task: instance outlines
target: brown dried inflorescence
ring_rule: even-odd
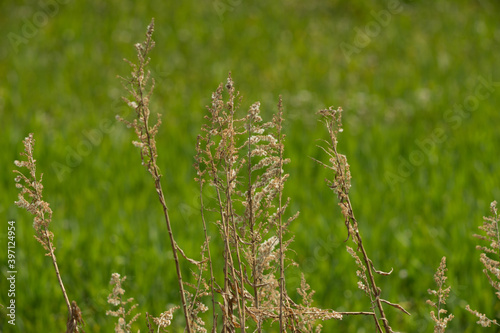
[[[152,127],[150,124],[150,117],[151,113],[149,107],[150,99],[154,89],[154,79],[151,78],[151,74],[147,67],[150,61],[148,55],[155,45],[155,43],[152,37],[154,30],[154,19],[147,28],[146,39],[143,43],[137,43],[135,46],[137,53],[137,63],[125,60],[131,67],[131,77],[122,79],[124,87],[131,96],[122,98],[134,111],[136,116],[131,122],[117,115],[117,119],[123,122],[129,127],[133,128],[138,138],[131,143],[140,149],[141,160],[143,165],[152,176],[157,194],[163,211],[175,264],[182,307],[184,312],[186,323],[187,332],[190,333],[192,329],[191,321],[189,317],[183,278],[179,261],[179,254],[185,256],[183,251],[176,243],[161,182],[161,171],[157,164],[157,159],[158,155],[156,145],[156,138],[161,122],[161,114],[157,114],[157,121]]]
[[[35,140],[31,132],[23,141],[24,147],[24,153],[20,154],[27,159],[20,161],[17,160],[13,163],[20,169],[25,167],[28,171],[26,174],[19,170],[12,170],[18,175],[15,177],[16,187],[21,190],[18,196],[18,200],[14,203],[19,207],[25,209],[34,216],[33,227],[35,230],[35,238],[43,247],[47,251],[46,255],[51,257],[54,269],[68,309],[67,333],[84,332],[83,329],[84,322],[81,316],[81,312],[74,300],[71,305],[61,277],[55,253],[55,248],[53,244],[54,235],[49,229],[52,217],[52,211],[48,202],[43,200],[43,185],[42,183],[43,173],[38,180],[36,173],[36,161],[34,158],[34,150]]]
[[[433,290],[429,289],[428,293],[437,297],[437,301],[435,302],[430,300],[426,300],[428,304],[437,309],[437,314],[433,311],[430,312],[431,317],[435,324],[434,333],[443,333],[446,329],[449,322],[454,318],[454,314],[449,314],[448,316],[444,316],[448,311],[442,307],[445,305],[450,293],[451,287],[445,287],[447,278],[446,275],[447,268],[446,267],[446,257],[443,257],[434,277],[434,279],[438,288],[437,290]]]
[[[495,294],[500,300],[500,232],[499,225],[500,218],[497,209],[497,202],[493,201],[490,206],[491,216],[483,217],[483,225],[478,227],[485,234],[483,235],[474,234],[474,237],[489,243],[489,246],[479,245],[475,247],[482,252],[480,256],[480,260],[484,267],[483,271],[492,287],[496,290]],[[477,324],[481,325],[483,327],[489,327],[492,325],[500,326],[497,320],[493,319],[490,319],[484,314],[472,309],[467,304],[466,309],[467,310],[478,318]]]
[[[26,161],[13,161],[18,169],[25,168],[29,169],[27,175],[17,169],[13,171],[18,174],[15,178],[16,183],[16,187],[20,189],[18,196],[18,200],[14,203],[19,207],[25,209],[34,216],[33,227],[35,230],[35,237],[39,243],[43,246],[49,256],[55,251],[53,244],[53,234],[49,229],[52,216],[52,211],[49,204],[42,199],[43,190],[43,186],[42,182],[43,174],[40,175],[40,179],[37,179],[36,172],[36,161],[33,156],[35,141],[31,132],[23,142],[25,149],[21,156],[26,157]]]
[[[134,310],[138,305],[136,304],[131,305],[127,310],[128,305],[135,300],[132,298],[124,299],[124,295],[125,291],[122,287],[122,283],[126,280],[126,276],[122,277],[117,273],[113,273],[110,282],[113,286],[113,290],[108,296],[108,303],[117,308],[116,310],[110,310],[106,311],[106,315],[117,317],[118,321],[115,325],[115,333],[130,333],[132,324],[137,320],[141,313],[136,314],[131,317],[131,315]]]

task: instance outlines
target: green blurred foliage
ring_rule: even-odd
[[[127,76],[129,68],[122,58],[135,59],[134,43],[142,41],[151,17],[156,17],[155,45],[150,66],[157,83],[151,107],[164,116],[158,139],[159,158],[169,210],[178,242],[191,257],[197,258],[202,239],[197,187],[192,166],[196,140],[210,96],[229,71],[243,96],[242,112],[257,100],[262,102],[265,117],[271,118],[281,93],[285,108],[286,155],[292,159],[286,170],[290,175],[285,194],[293,199],[289,212],[301,211],[291,230],[296,234],[293,257],[316,292],[316,305],[341,311],[368,310],[370,304],[356,287],[355,263],[345,250],[346,231],[333,193],[323,184],[328,173],[310,158],[327,159],[316,145],[327,135],[314,112],[331,105],[344,107],[344,128],[338,149],[348,157],[353,178],[351,198],[366,246],[377,268],[394,274],[378,279],[384,298],[399,303],[412,313],[411,318],[393,309],[386,311],[394,329],[410,332],[432,332],[426,289],[435,288],[433,275],[443,254],[448,257],[449,281],[453,291],[447,306],[456,315],[449,330],[455,332],[479,332],[474,317],[462,310],[466,303],[496,318],[500,315],[497,299],[481,271],[473,235],[493,200],[500,199],[499,126],[500,80],[498,53],[500,40],[499,5],[494,1],[295,1],[127,1],[1,1],[0,42],[1,191],[0,196],[1,244],[6,244],[7,220],[16,220],[17,292],[16,328],[0,320],[0,332],[51,332],[63,330],[66,309],[50,262],[32,236],[32,217],[13,206],[17,195],[11,170],[28,132],[35,132],[38,171],[44,173],[45,197],[54,211],[52,226],[60,268],[70,299],[75,299],[81,307],[88,332],[113,332],[114,318],[105,316],[111,272],[127,275],[126,296],[137,299],[139,312],[157,315],[179,300],[168,238],[153,184],[140,162],[138,151],[130,144],[134,133],[115,121],[115,115],[130,113],[121,101],[123,90],[117,75]],[[349,316],[341,321],[324,323],[324,331],[372,332],[371,319]],[[299,270],[289,269],[288,286],[291,295],[299,284]],[[0,251],[1,272],[6,275],[6,251]],[[0,305],[9,302],[3,280]],[[147,329],[142,316],[136,328]],[[182,316],[178,310],[175,323],[182,325]]]

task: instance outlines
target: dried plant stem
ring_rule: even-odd
[[[373,267],[372,263],[367,254],[362,242],[362,239],[359,233],[357,226],[357,222],[354,215],[349,197],[348,197],[343,200],[347,205],[351,218],[354,228],[355,238],[355,242],[357,243],[359,251],[361,252],[364,263],[367,268],[370,286],[375,299],[373,300],[379,311],[380,319],[382,322],[386,333],[393,332],[389,325],[382,305],[382,301],[380,297],[380,288],[377,287],[374,277],[373,271]],[[374,321],[378,331],[382,332],[377,315],[374,311],[373,315]],[[337,155],[336,147],[335,146],[334,150]],[[342,173],[342,168],[340,168],[340,173]],[[337,157],[338,160],[338,154]]]
[[[347,193],[349,192],[349,186],[344,182],[341,183],[343,195],[338,196],[341,204],[344,204],[348,212],[348,218],[345,223],[348,224],[348,230],[350,234],[354,232],[355,241],[358,246],[358,250],[362,253],[362,257],[367,270],[371,289],[375,298],[375,303],[377,307],[386,332],[390,332],[392,331],[388,324],[388,321],[385,314],[380,297],[380,290],[377,286],[373,274],[373,266],[364,248],[361,236],[359,232],[357,220],[355,219],[350,199]],[[338,178],[342,180],[346,179],[345,170],[342,166],[343,164],[340,159],[337,149],[337,142],[335,134],[333,130],[333,124],[328,125],[329,130],[331,147],[334,154],[335,162],[337,166]],[[378,331],[382,332],[376,313],[373,313],[374,320],[377,327]]]
[[[232,197],[233,193],[233,185],[237,180],[233,173],[234,171],[234,161],[233,156],[235,152],[234,147],[236,146],[234,134],[229,137],[227,156],[224,160],[226,176],[225,196],[226,200],[226,215],[229,219],[229,223],[226,219],[227,230],[227,239],[233,239],[235,248],[237,263],[239,271],[236,272],[233,258],[229,247],[228,246],[231,272],[234,280],[236,300],[238,309],[238,312],[241,316],[240,320],[241,332],[245,332],[245,326],[246,317],[243,292],[244,290],[244,277],[240,252],[240,243],[235,218],[235,214]],[[234,87],[230,87],[230,99],[228,103],[230,116],[228,124],[228,129],[229,133],[235,133],[234,124],[235,102]],[[238,283],[240,283],[240,288],[238,287]],[[236,281],[238,277],[240,281]],[[231,236],[229,233],[232,232]]]
[[[139,119],[143,119],[144,125],[145,142],[149,152],[150,160],[148,164],[148,168],[155,183],[156,192],[157,192],[160,203],[162,207],[172,250],[178,278],[179,289],[180,291],[183,308],[186,315],[186,321],[187,319],[187,308],[184,291],[182,275],[179,262],[178,253],[177,253],[179,249],[174,237],[166,203],[161,183],[161,176],[157,162],[157,158],[154,139],[150,132],[149,123],[149,112],[146,112],[146,108],[139,108]],[[138,92],[140,101],[144,101],[145,98],[143,94],[145,88],[144,88],[139,80],[139,87]],[[188,332],[190,331],[188,324]]]
[[[248,222],[250,231],[251,243],[251,252],[252,258],[257,258],[257,252],[259,244],[255,236],[255,232],[254,228],[255,226],[254,211],[253,212],[254,207],[252,191],[252,148],[251,141],[252,133],[251,129],[252,123],[252,114],[248,118],[247,128],[248,126],[248,135],[247,146],[248,152],[247,156],[248,162],[248,166],[247,170],[248,174],[248,187],[247,191],[248,211]],[[260,309],[260,298],[258,290],[258,286],[260,283],[257,268],[257,260],[253,260],[252,263],[253,283],[252,285],[254,293],[254,306],[257,313]],[[262,321],[259,315],[257,322],[257,332],[262,332]]]
[[[159,199],[163,209],[166,224],[173,253],[174,261],[175,263],[181,300],[186,322],[186,326],[187,332],[191,332],[191,328],[190,321],[188,314],[183,281],[182,274],[177,253],[179,250],[177,243],[175,241],[168,212],[168,209],[166,205],[163,192],[160,181],[160,177],[158,174],[158,178],[155,179],[155,184]]]
[[[342,131],[342,125],[341,118],[342,108],[336,110],[330,107],[330,109],[318,111],[322,115],[329,134],[328,148],[321,148],[330,156],[329,160],[331,164],[328,165],[322,162],[318,161],[321,165],[334,171],[334,179],[328,182],[331,189],[336,192],[345,222],[348,233],[348,240],[350,236],[357,246],[357,251],[361,253],[362,262],[352,249],[350,253],[357,261],[361,269],[360,274],[369,286],[366,286],[360,281],[362,288],[369,296],[372,304],[378,311],[378,315],[374,310],[373,314],[374,322],[378,332],[382,332],[381,322],[386,333],[393,332],[385,315],[382,302],[399,309],[405,313],[410,314],[401,306],[381,299],[381,290],[375,282],[374,273],[378,273],[382,275],[386,275],[391,274],[377,271],[374,267],[372,262],[366,252],[358,227],[358,223],[354,215],[352,205],[349,197],[350,183],[351,177],[346,157],[338,153],[337,148],[337,134]]]
[[[47,228],[44,228],[43,233],[47,242],[50,258],[51,256],[52,261],[55,271],[59,286],[62,291],[68,310],[67,331],[65,332],[70,333],[74,332],[73,319],[73,314],[70,302],[61,276],[54,251],[55,250],[49,237],[49,232]]]
[[[241,315],[240,324],[241,328],[241,332],[245,332],[245,328],[246,314],[245,312],[246,308],[243,301],[244,297],[244,277],[241,259],[239,241],[239,237],[237,233],[237,228],[233,211],[232,200],[229,200],[229,210],[231,213],[230,217],[232,228],[232,238],[234,239],[236,250],[236,255],[238,267],[239,271],[236,271],[233,259],[231,253],[230,255],[232,274],[236,291],[237,303],[238,311]],[[240,287],[238,287],[238,283],[240,283]],[[239,278],[240,281],[235,280]]]
[[[199,197],[200,203],[200,210],[201,218],[203,226],[205,241],[207,245],[208,259],[210,278],[210,290],[212,305],[212,318],[213,322],[212,327],[212,332],[215,333],[217,325],[216,305],[215,296],[214,283],[215,279],[213,271],[213,264],[210,249],[210,238],[208,234],[207,225],[205,217],[205,207],[203,197],[203,191],[204,179],[200,176],[202,176],[202,172],[199,167],[201,160],[200,151],[196,156],[196,164],[195,164],[198,174],[199,174],[197,179],[199,183],[200,191]],[[200,136],[198,136],[197,145],[198,147],[200,144]]]
[[[188,333],[192,331],[191,323],[189,318],[183,280],[179,261],[178,252],[184,254],[175,240],[161,183],[161,174],[157,162],[156,135],[161,124],[161,116],[159,113],[156,124],[150,128],[149,122],[150,114],[149,103],[154,87],[154,80],[150,80],[150,72],[145,69],[149,62],[147,56],[155,44],[152,36],[154,29],[154,21],[153,19],[148,27],[145,42],[136,44],[138,64],[127,61],[132,68],[131,79],[122,78],[125,88],[133,97],[132,101],[126,98],[123,98],[131,108],[135,111],[137,117],[132,123],[120,117],[117,118],[133,128],[139,140],[132,143],[141,150],[141,155],[142,163],[152,176],[159,199],[162,206],[175,264],[182,306],[184,312],[186,323],[186,328]]]
[[[280,332],[285,332],[286,330],[284,319],[284,299],[286,291],[285,286],[284,259],[283,234],[282,206],[283,184],[283,138],[281,132],[282,128],[283,112],[282,99],[280,95],[278,106],[278,113],[275,117],[275,120],[277,128],[278,152],[279,156],[278,161],[279,183],[278,206],[277,215],[278,213],[278,229],[279,251],[279,263],[280,275],[279,279],[280,297],[280,308],[279,312]]]
[[[57,279],[65,301],[68,311],[67,332],[77,332],[77,327],[84,322],[79,313],[77,317],[75,316],[60,273],[55,253],[55,248],[53,244],[53,233],[48,229],[51,222],[52,212],[49,203],[43,200],[43,186],[42,182],[43,174],[40,175],[40,179],[37,179],[36,172],[36,161],[34,158],[34,147],[35,141],[31,132],[24,140],[24,153],[20,154],[26,158],[26,161],[14,161],[15,164],[18,168],[25,167],[29,170],[27,175],[18,170],[13,170],[17,175],[15,178],[16,186],[20,191],[16,205],[25,209],[34,216],[34,220],[35,238],[43,247],[47,251],[46,255],[51,257]],[[78,308],[74,300],[76,310]],[[31,200],[27,200],[26,195]]]
[[[361,315],[373,316],[377,315],[373,312],[361,311],[352,311],[350,312],[338,312],[338,314],[343,315]]]
[[[66,291],[64,286],[58,266],[57,261],[52,244],[49,242],[48,244],[49,248],[49,252],[52,259],[52,262],[55,270],[59,285],[62,291],[68,310],[69,315],[71,318],[71,313],[72,313],[71,309],[71,305]],[[45,234],[49,231],[45,230]]]
[[[223,237],[224,243],[224,266],[223,270],[224,278],[224,292],[226,296],[231,294],[230,282],[229,284],[230,263],[232,262],[230,244],[229,229],[226,217],[227,213],[223,210],[225,206],[221,195],[219,186],[217,186],[216,191],[219,209],[219,213],[221,217],[221,228],[224,235]],[[228,322],[225,318],[229,316],[231,321],[232,314],[232,306],[229,306],[225,298],[224,301],[224,310],[223,317],[224,315],[223,324],[224,322],[223,333],[232,328],[227,326]],[[220,184],[220,180],[217,171],[217,167],[212,159],[211,161],[210,161],[213,172],[213,184]]]
[[[232,157],[231,155],[225,157],[224,163],[226,183],[224,187],[224,192],[225,202],[219,186],[216,186],[216,192],[219,209],[219,213],[221,217],[221,226],[223,234],[224,244],[224,295],[232,295],[232,284],[235,284],[236,291],[238,290],[236,285],[238,281],[231,282],[231,278],[236,279],[236,273],[234,267],[234,261],[232,256],[230,240],[233,239],[236,247],[236,253],[238,253],[238,260],[240,263],[238,243],[238,237],[236,234],[236,227],[234,221],[234,212],[232,208],[232,203],[230,190],[232,181],[236,181],[231,174],[232,167],[231,163]],[[229,317],[229,320],[224,320],[224,325],[223,332],[229,331],[234,331],[232,320],[233,311],[232,306],[232,301],[228,302],[225,298],[224,305],[224,316]],[[217,172],[217,166],[212,159],[210,162],[213,173],[213,184],[222,184]],[[238,311],[241,314],[242,308],[240,300],[240,292],[235,292]],[[234,141],[227,144],[231,147],[234,146]],[[232,126],[232,120],[229,120],[230,126]],[[231,118],[234,112],[234,108],[232,113],[230,113]],[[228,148],[228,153],[232,150]],[[232,222],[228,221],[231,218]],[[220,125],[222,129],[222,124],[218,124]],[[244,324],[242,328],[244,331]]]
[[[51,257],[52,261],[55,271],[59,286],[62,291],[68,310],[69,318],[73,317],[72,316],[71,305],[66,291],[61,276],[57,262],[56,256],[54,250],[55,252],[55,250],[50,239],[50,231],[45,227],[44,227],[42,232],[43,238],[42,238],[45,242],[46,246],[47,244],[48,251],[47,255]],[[42,219],[44,220],[44,218],[42,215]]]
[[[157,162],[156,144],[154,136],[155,133],[152,135],[149,125],[149,109],[146,107],[140,107],[139,105],[138,110],[139,120],[143,122],[142,125],[144,145],[149,151],[147,155],[149,160],[146,166],[151,174],[154,181],[157,194],[162,207],[174,259],[182,305],[186,322],[186,328],[188,333],[191,333],[191,327],[187,309],[183,279],[179,261],[178,252],[180,249],[177,244],[174,237],[166,203],[161,183],[161,176]],[[147,105],[146,99],[144,95],[145,88],[139,80],[138,99],[140,101],[140,105]],[[149,96],[147,98],[149,101]]]
[[[363,259],[367,268],[371,288],[375,297],[375,303],[379,311],[380,315],[380,319],[383,323],[385,331],[388,332],[392,332],[387,319],[382,305],[382,301],[380,297],[380,288],[377,287],[373,274],[373,267],[364,247],[362,243],[361,237],[359,233],[357,227],[355,230],[357,242],[359,249],[362,253]],[[377,328],[381,331],[377,316],[374,313],[374,318]],[[350,200],[348,200],[349,209],[352,211]],[[357,222],[354,224],[357,225]],[[354,215],[353,218],[354,221]]]

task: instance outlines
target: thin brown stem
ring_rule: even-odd
[[[254,305],[258,313],[260,305],[259,301],[259,294],[257,285],[261,283],[260,279],[261,279],[260,272],[257,271],[257,246],[258,248],[257,239],[255,236],[254,223],[255,225],[254,216],[253,206],[252,173],[252,165],[251,161],[252,155],[252,146],[251,142],[252,132],[252,121],[253,123],[252,114],[248,118],[248,153],[247,157],[248,161],[248,181],[247,198],[249,214],[248,220],[248,224],[250,229],[251,245],[252,267],[253,284],[252,286],[254,290]],[[257,332],[262,332],[262,326],[261,318],[262,317],[258,316],[257,321]]]
[[[68,309],[68,314],[70,319],[72,317],[72,313],[71,306],[67,293],[64,286],[58,266],[55,253],[54,254],[54,249],[51,242],[49,240],[48,231],[45,227],[45,235],[46,237],[49,250],[50,257],[52,258],[52,262],[55,270],[59,285],[61,289]]]
[[[380,320],[386,333],[392,332],[391,328],[385,314],[382,303],[386,303],[404,310],[403,308],[380,298],[381,290],[376,284],[374,276],[374,267],[366,252],[358,227],[358,223],[354,216],[352,205],[349,197],[350,179],[349,169],[345,156],[339,154],[337,150],[337,135],[341,128],[341,111],[340,107],[338,110],[323,110],[319,113],[324,116],[326,126],[328,130],[330,138],[328,155],[331,157],[332,166],[326,166],[335,172],[335,177],[330,187],[336,192],[345,218],[345,222],[348,232],[348,239],[350,235],[357,246],[357,251],[361,252],[365,275],[367,270],[367,281],[369,285],[369,290],[368,294],[374,307],[377,308],[379,315],[374,312],[373,318],[378,331],[383,332],[379,322]]]
[[[202,177],[199,162],[200,164],[201,157],[197,154],[197,163],[196,167],[200,174],[198,179],[200,188],[200,193],[199,197],[200,203],[200,212],[204,231],[204,235],[207,245],[208,257],[210,276],[210,288],[212,303],[212,311],[213,317],[212,332],[215,333],[217,325],[217,319],[215,310],[216,308],[214,282],[215,279],[213,271],[213,264],[211,256],[210,247],[210,239],[208,235],[207,225],[205,218],[205,209],[203,197],[203,185],[204,181]],[[200,137],[198,137],[197,148],[199,153],[201,153],[200,142]]]
[[[233,189],[236,185],[236,172],[234,168],[233,154],[235,154],[235,130],[234,125],[235,103],[234,87],[231,85],[229,88],[230,99],[228,104],[229,118],[228,125],[229,141],[226,153],[228,154],[224,160],[226,172],[226,183],[227,215],[231,224],[230,230],[232,230],[232,237],[234,241],[235,250],[238,268],[237,273],[231,255],[231,266],[235,289],[238,311],[241,317],[240,320],[241,332],[245,332],[245,328],[246,316],[244,302],[244,275],[240,253],[239,238],[235,218],[235,214],[232,197]],[[238,283],[242,286],[238,289]]]
[[[186,322],[186,328],[188,333],[192,332],[191,331],[191,321],[190,321],[187,309],[187,305],[183,283],[182,274],[179,262],[178,253],[178,246],[175,241],[168,212],[168,209],[166,205],[162,188],[160,183],[159,178],[155,182],[157,191],[163,210],[166,224],[173,253],[174,261],[175,263],[181,300],[182,305]]]
[[[278,149],[279,153],[278,160],[279,193],[278,204],[278,227],[279,249],[279,261],[280,276],[279,280],[280,296],[280,308],[279,312],[280,332],[285,332],[283,307],[284,303],[285,293],[285,284],[284,261],[283,232],[282,209],[283,181],[283,146],[281,130],[282,130],[282,100],[280,95],[278,106],[277,123]]]
[[[155,186],[163,211],[174,259],[182,305],[186,322],[186,328],[188,333],[191,333],[191,324],[187,309],[187,304],[185,296],[184,285],[178,255],[178,246],[174,237],[173,232],[163,191],[161,184],[161,175],[158,168],[156,158],[156,144],[155,140],[151,134],[149,126],[149,112],[146,111],[147,106],[143,103],[140,109],[142,117],[138,117],[143,121],[144,126],[143,130],[146,137],[147,148],[149,152],[149,158],[148,169],[152,176],[155,183]],[[144,101],[143,91],[146,88],[142,86],[142,82],[139,80],[139,89],[138,91],[139,101]]]
[[[338,312],[338,314],[343,315],[363,315],[372,316],[377,315],[373,312],[361,311],[352,311],[350,312]]]
[[[141,156],[144,165],[153,178],[155,184],[155,188],[162,206],[175,264],[182,306],[186,322],[186,328],[188,333],[192,331],[191,323],[188,312],[181,270],[178,255],[179,248],[175,240],[161,183],[161,174],[157,164],[156,134],[161,123],[161,119],[159,114],[157,122],[154,126],[150,127],[149,122],[150,115],[149,102],[154,89],[154,80],[149,84],[150,72],[145,70],[149,62],[147,56],[155,44],[152,38],[154,27],[154,19],[148,27],[145,42],[136,45],[138,61],[138,65],[128,61],[132,68],[132,76],[130,80],[123,79],[131,86],[126,87],[127,91],[133,95],[135,101],[131,103],[128,99],[124,98],[128,105],[134,109],[138,118],[131,123],[121,118],[120,119],[133,127],[138,137],[138,142],[133,143],[140,148]]]
[[[29,176],[27,176],[19,170],[13,170],[17,175],[15,179],[16,183],[16,187],[20,189],[18,196],[19,200],[16,201],[16,205],[27,210],[30,213],[34,215],[34,221],[33,226],[35,230],[35,238],[43,247],[47,251],[47,255],[51,257],[56,276],[66,304],[68,312],[67,331],[72,332],[83,320],[78,313],[78,318],[74,317],[74,313],[61,276],[57,262],[53,240],[54,235],[49,229],[52,216],[52,211],[49,204],[43,200],[43,186],[42,182],[43,174],[40,175],[40,179],[37,179],[36,170],[36,161],[34,158],[34,147],[35,141],[31,132],[24,140],[24,152],[20,155],[26,157],[27,161],[16,161],[14,162],[17,167],[26,167],[29,172]],[[28,202],[26,194],[30,200]],[[75,301],[75,309],[77,307]]]
[[[353,223],[353,230],[355,234],[355,240],[359,250],[362,254],[363,260],[368,272],[369,281],[372,292],[375,298],[375,303],[378,309],[380,315],[380,319],[382,322],[386,333],[391,332],[392,330],[389,325],[382,304],[380,297],[380,290],[377,286],[374,278],[373,271],[373,267],[364,247],[361,236],[357,227],[358,224],[356,219],[355,219],[350,199],[347,193],[348,189],[345,183],[343,183],[344,189],[346,196],[344,197],[340,197],[341,201],[347,204],[350,218]],[[337,161],[337,165],[341,165],[338,152],[334,143],[334,137],[332,137],[332,148],[335,154]],[[338,171],[340,174],[340,179],[345,179],[343,168],[339,166]],[[374,315],[374,320],[378,329],[380,329],[378,319],[376,315]]]

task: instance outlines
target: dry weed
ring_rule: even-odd
[[[20,169],[13,171],[18,175],[15,177],[16,187],[21,190],[18,196],[18,200],[14,203],[19,207],[25,209],[34,216],[33,227],[35,230],[35,238],[43,247],[47,251],[46,255],[51,257],[57,279],[65,300],[68,311],[67,327],[66,332],[69,333],[83,332],[84,321],[83,321],[80,310],[75,301],[70,302],[59,271],[53,243],[54,234],[49,230],[49,226],[52,220],[52,211],[48,202],[43,200],[43,185],[42,183],[43,173],[38,180],[36,173],[36,161],[34,158],[34,150],[35,140],[31,132],[23,141],[24,147],[24,153],[20,154],[27,159],[20,161],[17,160],[13,163]],[[26,168],[28,172],[26,174],[19,170],[22,168]]]
[[[396,308],[409,315],[409,314],[401,305],[387,301],[381,297],[382,291],[377,285],[375,279],[375,274],[384,275],[389,275],[392,271],[387,273],[375,269],[373,262],[368,256],[367,252],[363,244],[357,219],[355,218],[349,195],[351,184],[351,177],[350,168],[346,156],[338,153],[337,149],[338,137],[339,133],[343,132],[342,123],[342,108],[335,109],[331,107],[328,109],[320,110],[318,113],[322,118],[329,134],[329,140],[325,141],[326,147],[319,146],[329,157],[328,163],[316,161],[333,172],[333,179],[326,180],[328,185],[335,193],[338,199],[341,212],[344,218],[344,223],[347,229],[347,241],[350,237],[356,246],[356,250],[347,247],[348,252],[353,256],[359,269],[357,272],[359,278],[358,287],[366,293],[370,297],[371,312],[354,312],[346,314],[355,314],[372,315],[377,332],[382,332],[382,326],[386,333],[393,331],[385,314],[383,304],[387,304]]]
[[[433,311],[430,312],[432,319],[435,323],[434,333],[443,333],[446,329],[449,322],[454,318],[453,314],[449,314],[446,318],[444,315],[448,312],[442,307],[445,305],[448,298],[451,287],[445,287],[446,281],[447,280],[446,273],[447,270],[446,265],[446,257],[443,257],[434,277],[434,279],[438,288],[437,290],[428,289],[428,293],[437,297],[437,302],[427,300],[428,304],[437,309],[437,314]]]
[[[474,234],[474,237],[489,243],[489,246],[485,246],[479,245],[475,247],[482,252],[480,256],[480,260],[484,267],[485,267],[483,271],[492,287],[496,290],[495,294],[500,300],[500,263],[499,259],[500,253],[500,232],[498,224],[500,220],[497,209],[497,202],[493,201],[490,206],[491,216],[483,217],[483,225],[478,227],[485,234],[483,235]],[[466,309],[478,318],[477,324],[481,325],[483,327],[489,327],[492,325],[500,326],[496,319],[490,319],[484,314],[472,309],[467,304]]]

